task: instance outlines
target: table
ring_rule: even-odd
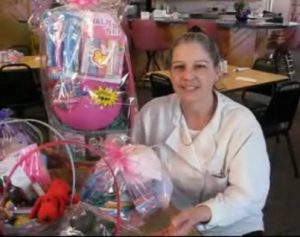
[[[19,62],[16,63],[22,63],[26,64],[33,70],[37,70],[41,68],[41,57],[39,56],[25,56],[21,58]],[[8,69],[8,68],[4,70],[13,70],[18,69],[17,67],[11,67]],[[4,63],[6,64],[2,64],[4,65],[9,63]],[[13,64],[15,63],[10,63],[8,64]],[[1,63],[0,66],[2,66]]]
[[[37,55],[35,56],[24,56],[20,61],[20,63],[24,63],[31,67],[33,69],[40,69],[41,67],[41,57]]]
[[[236,70],[241,68],[235,66],[229,65],[228,68],[228,73],[224,74],[222,79],[221,80],[217,82],[215,86],[218,91],[223,92],[228,92],[245,89],[249,88],[272,83],[276,83],[281,81],[288,80],[288,76],[286,75],[277,74],[265,72],[248,68],[248,69],[240,71]],[[152,73],[156,73],[161,74],[165,76],[170,77],[170,74],[168,70],[164,70],[162,71],[157,71],[149,72],[148,75]],[[246,77],[255,80],[255,82],[249,81],[237,80],[237,77]]]

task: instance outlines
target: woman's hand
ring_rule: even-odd
[[[211,209],[207,206],[203,205],[203,206],[192,207],[182,211],[172,219],[171,224],[168,228],[168,235],[173,236],[184,236],[188,235],[196,224],[204,223],[209,222],[212,216]]]

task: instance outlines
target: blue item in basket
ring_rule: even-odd
[[[81,22],[82,22],[79,17],[68,15],[66,19],[65,26],[65,31],[66,33],[64,41],[64,49],[63,56],[64,60],[63,61],[64,73],[66,77],[72,77],[73,73],[78,71],[79,59],[79,48],[81,36]]]
[[[47,65],[49,69],[48,76],[53,79],[60,79],[60,73],[62,69],[63,53],[63,42],[65,31],[64,33],[65,16],[59,13],[60,14],[50,14],[46,15],[45,20],[44,18],[45,32],[46,49],[47,59]]]

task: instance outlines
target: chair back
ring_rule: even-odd
[[[168,42],[165,37],[163,29],[159,28],[156,22],[153,20],[152,20],[135,19],[131,21],[131,35],[133,43],[136,48],[140,50],[147,51],[161,51],[165,50],[169,48]]]
[[[215,40],[217,40],[218,27],[217,26],[216,22],[212,20],[202,19],[189,19],[187,22],[187,29],[189,30],[196,26],[198,27],[211,38]]]
[[[0,107],[13,107],[25,105],[32,102],[36,101],[42,97],[36,98],[41,94],[37,92],[37,87],[33,72],[29,66],[25,64],[7,64],[0,67]]]
[[[295,74],[295,70],[293,56],[290,50],[289,49],[282,46],[283,47],[278,47],[274,52],[272,56],[277,68],[277,73],[282,74],[288,75],[289,79],[293,79],[293,78]]]
[[[150,76],[151,92],[153,97],[155,97],[164,96],[169,94],[174,93],[174,91],[171,82],[169,78],[161,74],[156,73],[152,73]]]
[[[266,58],[258,58],[254,63],[252,69],[258,70],[271,73],[277,73],[277,68],[275,63],[273,60]],[[264,85],[254,88],[249,89],[248,91],[268,96],[271,96],[274,92],[276,85],[277,84],[272,84],[268,85]]]
[[[266,58],[259,58],[257,59],[256,59],[252,67],[252,69],[268,72],[273,73],[277,73],[276,65],[274,61],[270,59]]]
[[[263,127],[266,126],[270,127],[273,126],[277,126],[281,125],[280,129],[284,130],[288,130],[291,128],[295,114],[297,110],[298,103],[300,95],[300,82],[296,81],[286,81],[288,82],[283,82],[277,85],[275,92],[271,99],[269,104],[263,116],[260,121]]]

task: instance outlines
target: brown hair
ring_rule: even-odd
[[[219,50],[215,42],[208,36],[204,33],[200,32],[187,32],[177,39],[173,45],[173,46],[170,52],[169,59],[169,67],[170,69],[171,65],[173,54],[174,49],[178,46],[182,44],[189,43],[197,43],[203,47],[207,52],[213,62],[213,64],[215,67],[219,65],[221,59],[220,55]]]

